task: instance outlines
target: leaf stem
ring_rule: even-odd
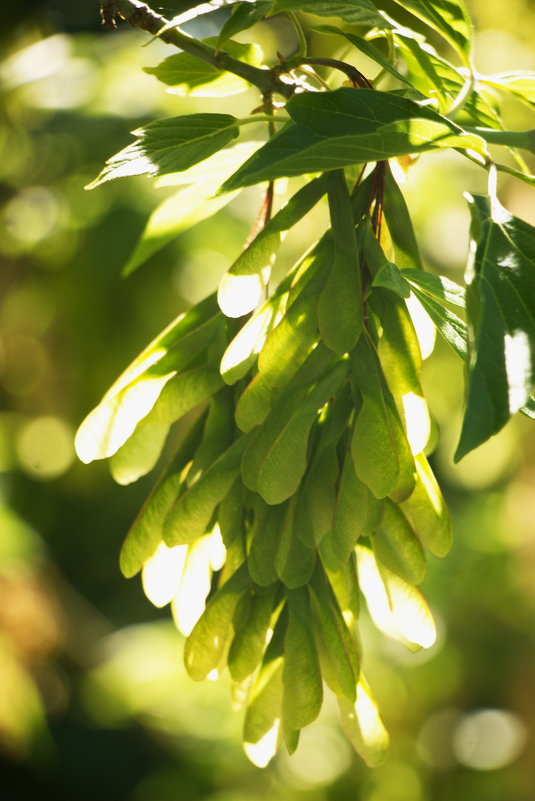
[[[306,58],[308,51],[308,43],[302,26],[296,14],[292,11],[288,11],[287,15],[293,26],[298,40],[298,50],[294,57],[297,58]]]
[[[245,63],[233,57],[225,51],[219,51],[207,44],[181,31],[164,17],[156,13],[147,5],[139,0],[101,0],[101,17],[106,27],[116,27],[116,17],[119,16],[135,27],[145,31],[217,68],[237,75],[260,89],[262,93],[275,92],[287,98],[291,97],[295,89],[294,85],[280,79],[280,68],[262,69]]]

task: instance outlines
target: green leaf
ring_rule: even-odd
[[[467,357],[467,340],[468,336],[466,323],[458,317],[451,311],[435,300],[426,293],[422,291],[413,283],[413,292],[433,322],[444,339],[464,361]]]
[[[231,148],[221,151],[197,165],[181,173],[172,173],[160,179],[158,185],[182,185],[181,189],[163,201],[152,213],[122,273],[125,276],[130,274],[154,254],[184,231],[188,230],[199,222],[215,214],[235,197],[234,192],[214,197],[216,191],[222,182],[247,158],[257,149],[260,143],[256,142],[242,142]]]
[[[289,618],[284,647],[284,651],[282,719],[285,730],[300,729],[312,722],[319,714],[323,697],[322,683],[317,651],[312,632],[312,623],[309,600],[305,588],[288,591]]]
[[[361,37],[349,32],[341,30],[333,26],[327,25],[315,26],[311,29],[320,33],[342,36],[361,52],[369,58],[379,64],[385,70],[402,83],[412,87],[411,82],[403,75],[384,57],[379,49],[371,42]]]
[[[401,298],[409,298],[411,290],[410,286],[396,266],[396,265],[385,260],[375,275],[372,282],[372,287],[382,287],[387,289],[396,294]]]
[[[335,400],[329,403],[326,409],[322,412],[317,429],[315,448],[299,492],[295,523],[298,536],[304,544],[310,547],[316,546],[331,528],[335,509],[339,468],[337,449],[339,441],[346,427],[353,408],[350,390],[348,386],[340,392]]]
[[[472,235],[475,250],[472,277],[467,294],[467,307],[471,338],[467,402],[459,444],[455,456],[456,461],[500,430],[514,413],[528,403],[535,378],[535,283],[533,279],[533,265],[535,261],[535,228],[508,213],[496,200],[481,196],[469,197],[473,222]]]
[[[481,153],[485,152],[485,143],[480,137],[468,134],[449,120],[428,108],[396,94],[368,89],[342,88],[333,91],[295,95],[286,105],[286,109],[296,124],[286,126],[254,154],[223,186],[223,191],[229,191],[266,180],[312,172],[332,170],[355,164],[387,159],[391,157],[423,152],[441,147],[471,149]]]
[[[182,171],[207,158],[227,145],[239,134],[236,118],[227,114],[213,114],[208,113],[185,115],[169,119],[157,120],[133,132],[137,137],[136,141],[109,159],[106,166],[95,180],[86,187],[93,188],[109,180],[121,177],[144,174],[153,176]]]
[[[414,486],[414,463],[409,444],[393,399],[384,380],[377,355],[367,337],[361,337],[352,357],[352,365],[358,387],[362,395],[362,405],[357,415],[354,426],[351,446],[357,477],[369,487],[376,498],[383,498],[389,495],[398,500],[409,495]]]
[[[335,596],[323,572],[317,568],[309,588],[314,632],[319,656],[321,670],[324,680],[337,697],[344,697],[351,702],[356,701],[356,687],[360,670],[360,661],[357,645],[345,621]]]
[[[235,194],[228,194],[216,197],[210,197],[217,187],[208,185],[199,184],[183,188],[164,200],[152,213],[133,252],[123,270],[123,276],[129,275],[151,256],[162,248],[184,231],[188,230],[201,221],[214,215],[234,198]]]
[[[402,273],[403,278],[443,305],[446,303],[462,309],[466,307],[465,298],[465,292],[464,288],[446,277],[423,272],[418,270],[405,269]]]
[[[275,596],[275,588],[267,593],[254,593],[251,599],[249,615],[243,626],[237,629],[229,650],[228,659],[229,672],[235,681],[242,682],[254,671],[262,659],[268,636],[268,632],[273,611]]]
[[[254,520],[251,530],[250,549],[248,555],[248,566],[251,577],[255,583],[262,587],[267,587],[278,579],[275,563],[286,508],[286,504],[275,506],[268,506],[256,495],[254,510]]]
[[[509,166],[501,164],[496,164],[496,167],[499,172],[503,172],[509,175],[511,175],[517,178],[533,188],[535,188],[535,175],[528,174],[519,170],[513,168]]]
[[[242,436],[209,467],[201,476],[198,481],[183,493],[169,510],[164,523],[163,538],[167,545],[171,546],[191,543],[207,532],[213,514],[217,506],[223,499],[232,486],[239,472],[239,468],[242,452],[247,442],[247,436]]]
[[[436,629],[431,612],[420,590],[413,585],[408,583],[376,561],[372,551],[367,548],[357,546],[356,552],[358,561],[360,584],[371,617],[375,625],[381,632],[403,644],[413,652],[433,645],[436,640]]]
[[[149,424],[159,423],[170,424],[179,419],[194,408],[207,400],[224,385],[218,371],[213,368],[201,366],[179,374],[170,379],[166,384],[151,410],[142,423]]]
[[[343,171],[334,171],[329,175],[328,196],[333,242],[333,253],[331,266],[318,302],[318,324],[321,336],[326,345],[336,353],[341,355],[352,350],[361,332],[363,316],[359,256],[351,201]]]
[[[202,436],[205,420],[204,416],[193,426],[182,444],[154,487],[140,510],[129,531],[120,553],[120,568],[125,577],[129,578],[135,575],[143,566],[146,560],[150,558],[163,538],[163,525],[166,515],[179,494],[184,469],[193,457]]]
[[[472,23],[462,0],[395,0],[405,10],[409,10],[417,17],[425,22],[444,37],[457,52],[466,66],[470,68],[470,58],[472,47]]]
[[[212,463],[226,450],[230,447],[234,438],[235,429],[233,418],[233,398],[231,392],[225,387],[214,396],[210,402],[202,439],[197,449],[190,469],[187,476],[187,485],[191,486]]]
[[[389,738],[379,713],[375,700],[367,683],[361,674],[357,687],[355,704],[353,704],[343,697],[338,697],[342,728],[345,734],[357,752],[369,767],[376,767],[383,763],[386,757],[389,743]]]
[[[231,15],[222,26],[220,33],[217,39],[217,48],[221,49],[226,42],[236,34],[248,29],[258,22],[266,18],[271,10],[273,3],[271,0],[259,0],[256,2],[243,2],[236,5]]]
[[[143,67],[144,72],[155,76],[159,81],[171,87],[170,92],[182,96],[209,97],[228,96],[242,92],[250,88],[249,84],[242,78],[203,61],[197,57],[186,52],[182,52],[168,57],[156,67]],[[227,41],[225,51],[235,58],[254,66],[260,66],[262,59],[262,52],[258,45],[243,44],[235,42]],[[201,41],[212,46],[219,40],[215,37],[210,37]]]
[[[122,446],[133,433],[139,421],[146,417],[154,406],[164,387],[177,372],[184,369],[212,339],[221,322],[214,314],[217,310],[216,297],[212,295],[176,319],[144,349],[114,383],[104,396],[99,404],[83,421],[76,435],[75,445],[78,456],[85,463],[111,456]]]
[[[271,218],[260,232],[234,262],[229,271],[233,275],[250,275],[261,272],[264,268],[272,265],[276,254],[285,234],[305,216],[317,203],[327,190],[328,176],[321,176],[308,183],[294,194],[282,208]]]
[[[123,486],[134,482],[152,470],[156,464],[163,448],[169,431],[169,424],[157,424],[146,426],[141,424],[136,429],[131,437],[112,456],[110,462],[110,470],[115,481]]]
[[[420,542],[399,506],[387,498],[382,502],[383,506],[382,514],[375,531],[371,539],[376,557],[383,565],[410,584],[420,584],[426,575],[427,565],[424,551]]]
[[[535,73],[531,72],[510,72],[487,76],[478,76],[482,84],[492,86],[500,89],[511,94],[531,106],[535,106]]]
[[[366,484],[359,480],[355,471],[351,450],[348,448],[345,459],[336,501],[336,507],[331,535],[332,539],[333,550],[340,560],[340,564],[344,564],[349,558],[359,537],[372,534],[378,524],[382,511],[382,506],[380,501],[376,499]]]
[[[420,381],[422,362],[421,352],[416,332],[405,301],[397,296],[378,288],[372,294],[371,305],[378,314],[381,322],[382,330],[378,345],[378,353],[388,387],[396,401],[409,392],[423,397]]]
[[[404,196],[393,176],[389,165],[387,164],[384,175],[384,185],[383,208],[394,252],[394,258],[396,265],[399,269],[413,268],[419,270],[424,270],[420,255],[409,212]]]
[[[519,148],[524,149],[535,154],[535,129],[524,131],[509,131],[497,130],[494,128],[472,127],[465,127],[465,130],[479,136],[490,144],[501,145],[510,148]]]
[[[523,414],[531,419],[535,419],[535,397],[532,395],[528,400],[525,406],[518,410]]]
[[[303,586],[308,582],[313,572],[316,558],[316,553],[314,549],[304,544],[298,536],[296,529],[299,525],[296,513],[297,499],[295,495],[287,505],[285,516],[282,525],[275,563],[278,576],[288,588],[293,589]]]
[[[315,343],[317,335],[316,309],[317,296],[307,294],[296,301],[286,312],[280,321],[270,332],[258,357],[258,367],[259,371],[239,398],[236,409],[236,421],[241,430],[248,431],[265,420],[273,404],[307,358]]]
[[[434,475],[424,454],[420,453],[415,457],[416,471],[417,469],[415,487],[408,499],[400,504],[400,508],[424,546],[430,550],[434,555],[441,557],[447,554],[451,546],[452,539],[451,522],[448,509]]]
[[[234,574],[209,600],[204,611],[186,640],[184,651],[184,661],[187,672],[193,679],[198,681],[206,678],[211,671],[219,668],[228,642],[233,633],[232,621],[236,605],[251,582],[246,568],[243,564]]]
[[[415,87],[426,96],[436,98],[440,112],[446,114],[462,91],[466,92],[466,86],[469,76],[465,68],[457,69],[449,62],[438,55],[427,42],[424,47],[411,30],[399,29],[394,32],[394,38],[401,50],[408,70],[408,76]],[[469,92],[458,112],[458,116],[480,124],[501,127],[499,113],[493,108],[493,99],[480,91],[480,87],[477,83],[475,88]]]
[[[275,626],[273,636],[268,645],[259,671],[251,688],[247,702],[243,735],[245,752],[251,761],[259,767],[264,767],[274,755],[277,747],[279,725],[282,712],[283,684],[283,663],[284,641],[288,620],[288,615],[286,605],[282,611]]]
[[[392,27],[391,23],[387,20],[370,0],[358,0],[358,4],[352,0],[277,0],[276,5],[277,9],[282,10],[302,11],[319,16],[338,17],[351,24],[369,27],[378,27],[382,29],[388,29]]]
[[[265,422],[251,438],[250,443],[244,453],[242,463],[242,477],[247,487],[259,493],[268,504],[279,504],[295,493],[307,466],[307,455],[310,430],[316,419],[320,409],[339,389],[346,377],[348,368],[347,363],[338,363],[307,393],[305,388],[284,396],[280,404],[274,408]]]

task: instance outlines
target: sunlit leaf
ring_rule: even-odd
[[[229,650],[228,659],[229,670],[233,680],[242,681],[254,671],[260,662],[266,645],[269,627],[273,611],[275,594],[273,590],[262,594],[256,593],[252,596],[248,618],[241,627],[237,629]]]
[[[315,26],[313,30],[321,33],[342,36],[370,59],[377,62],[382,68],[402,83],[411,86],[410,81],[403,75],[384,57],[379,49],[371,42],[361,37],[347,31],[341,30],[333,26],[327,25]]]
[[[192,542],[206,532],[215,509],[219,503],[230,489],[238,473],[242,453],[247,441],[247,436],[242,436],[203,473],[197,482],[184,492],[170,509],[164,522],[163,538],[166,543],[170,546]]]
[[[211,671],[218,668],[225,651],[229,639],[233,634],[232,621],[237,602],[250,583],[246,567],[242,566],[209,600],[204,611],[186,641],[184,653],[184,662],[189,675],[196,680],[201,680],[207,677]]]
[[[466,133],[451,121],[428,108],[396,94],[368,89],[343,88],[323,93],[306,93],[294,96],[286,105],[286,109],[296,124],[285,127],[256,152],[222,187],[225,192],[265,180],[324,170],[332,170],[358,163],[387,159],[391,157],[423,152],[442,147],[469,149],[482,153],[486,151],[484,141],[476,135]]]
[[[392,244],[396,266],[401,269],[412,268],[423,271],[423,266],[410,215],[404,196],[393,176],[390,167],[386,166],[384,176],[384,185],[383,208]]]
[[[266,766],[277,750],[279,731],[282,712],[283,684],[283,665],[284,641],[288,619],[286,606],[280,615],[274,630],[273,636],[267,647],[260,669],[251,688],[248,698],[243,730],[244,750],[253,763],[261,768]]]
[[[384,634],[401,642],[412,650],[431,647],[436,639],[436,630],[432,615],[422,594],[418,588],[406,582],[383,566],[378,565],[372,551],[365,547],[357,546],[357,557],[360,585],[371,617],[374,623]]]
[[[246,486],[256,491],[270,504],[278,504],[290,497],[296,490],[306,469],[309,432],[320,409],[339,389],[347,374],[347,364],[339,363],[319,381],[317,385],[307,393],[306,389],[294,392],[290,397],[286,396],[280,406],[275,407],[263,426],[255,433],[244,453],[242,464],[242,475]]]
[[[318,567],[310,586],[310,594],[313,624],[323,678],[329,687],[337,696],[346,698],[353,703],[356,699],[356,689],[360,668],[359,654],[353,635],[348,628],[333,592],[323,572]]]
[[[119,450],[115,452],[111,458],[110,465],[111,474],[117,483],[124,485],[132,483],[152,470],[158,460],[168,435],[169,425],[161,423],[152,425],[137,427],[133,434]]]
[[[228,272],[234,275],[248,275],[261,272],[265,268],[271,266],[278,249],[286,233],[304,217],[327,191],[327,176],[320,176],[307,184],[295,193],[281,209],[271,218],[260,232],[238,257]]]
[[[182,52],[168,57],[156,67],[145,67],[143,71],[154,76],[163,83],[169,86],[171,93],[183,96],[212,97],[232,95],[246,90],[251,87],[246,81],[238,76],[218,68],[186,52]],[[262,51],[258,45],[242,44],[235,42],[227,41],[224,48],[231,56],[254,66],[260,66],[262,59]],[[217,37],[212,37],[200,41],[213,46],[218,42]]]
[[[409,10],[416,16],[428,24],[448,41],[461,57],[466,65],[469,66],[472,47],[472,24],[463,0],[396,0],[405,10]]]
[[[392,27],[390,22],[385,18],[370,0],[359,0],[358,4],[350,0],[277,0],[276,5],[278,9],[283,10],[303,11],[320,16],[338,17],[351,24],[387,29]]]
[[[394,573],[411,584],[419,584],[425,578],[427,567],[426,558],[421,544],[399,506],[388,499],[382,501],[383,508],[382,513],[374,534],[371,539],[377,560]]]
[[[399,500],[409,495],[414,486],[414,463],[409,444],[393,399],[384,381],[377,355],[366,337],[362,336],[352,357],[352,365],[362,399],[362,405],[357,415],[353,430],[351,446],[356,473],[359,479],[369,487],[376,498],[383,498],[389,495]]]
[[[415,457],[416,471],[416,482],[414,490],[407,500],[400,504],[400,508],[411,524],[418,537],[425,547],[437,556],[445,556],[451,547],[452,536],[451,523],[448,509],[437,482],[424,454],[420,453]]]
[[[100,403],[85,419],[77,432],[75,444],[79,458],[86,463],[113,455],[133,433],[139,421],[146,417],[154,406],[164,387],[178,371],[182,371],[211,340],[220,322],[214,314],[217,308],[215,296],[213,295],[181,315],[150,343],[122,374],[107,392]]]
[[[138,514],[129,531],[120,553],[120,567],[124,575],[128,578],[134,575],[140,570],[147,559],[151,557],[163,538],[163,522],[169,510],[179,494],[183,471],[192,458],[201,439],[205,420],[201,418],[190,430],[186,438],[152,490]]]
[[[338,699],[340,710],[342,729],[357,752],[369,767],[378,767],[386,758],[389,742],[389,738],[379,713],[375,700],[367,683],[361,674],[357,687],[355,704],[342,697]]]
[[[475,249],[472,274],[467,296],[467,308],[471,334],[471,341],[467,403],[460,440],[455,456],[457,460],[499,431],[514,413],[524,406],[530,398],[535,377],[535,283],[533,279],[533,264],[535,260],[535,229],[527,223],[509,214],[496,200],[481,196],[469,197],[473,221],[471,233]]]
[[[206,113],[188,115],[167,119],[153,121],[143,128],[137,129],[133,132],[137,137],[136,141],[109,159],[106,166],[95,180],[89,184],[87,188],[93,188],[109,180],[120,177],[144,174],[153,176],[185,170],[222,149],[238,136],[239,131],[235,117],[227,114],[218,114]]]
[[[224,23],[217,39],[217,48],[226,47],[227,40],[244,30],[248,29],[258,22],[267,17],[273,5],[272,0],[257,0],[257,2],[241,2],[236,5],[231,15]]]
[[[482,83],[498,88],[511,94],[531,106],[535,106],[535,73],[531,72],[507,72],[489,76],[478,76]]]
[[[331,535],[333,548],[343,565],[347,561],[359,537],[372,534],[378,524],[382,511],[381,502],[376,499],[368,487],[357,477],[350,448],[347,450],[336,500],[336,505]]]

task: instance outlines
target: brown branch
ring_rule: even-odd
[[[260,89],[262,93],[275,92],[287,98],[291,97],[295,89],[293,84],[284,82],[279,76],[280,69],[262,69],[252,66],[234,58],[224,51],[219,51],[205,43],[192,37],[176,28],[164,17],[156,13],[147,5],[139,0],[100,0],[102,22],[107,28],[116,27],[116,20],[118,16],[129,22],[134,27],[139,28],[159,38],[166,43],[177,47],[223,71],[227,71],[239,76]]]

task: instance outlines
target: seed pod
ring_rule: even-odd
[[[293,589],[302,586],[308,582],[313,571],[316,558],[316,550],[303,544],[296,531],[299,524],[296,518],[296,511],[297,499],[295,495],[288,503],[282,527],[275,563],[278,576],[287,587]]]
[[[318,656],[312,632],[312,623],[307,592],[304,588],[288,591],[289,620],[284,645],[283,692],[282,718],[284,730],[289,731],[300,729],[313,721],[319,713],[321,707],[323,694]]]
[[[249,606],[247,619],[240,626],[234,621],[236,632],[231,644],[228,656],[228,665],[230,673],[233,679],[240,682],[247,678],[255,669],[260,662],[266,645],[267,634],[272,616],[275,597],[275,588],[266,593],[255,592],[249,599]]]
[[[409,498],[401,504],[401,509],[410,522],[422,543],[435,555],[441,557],[447,554],[451,546],[452,535],[450,515],[442,494],[427,460],[423,453],[419,453],[415,458],[417,472],[415,488]]]
[[[376,557],[383,564],[406,581],[412,584],[419,584],[424,579],[427,568],[425,555],[421,544],[400,508],[389,499],[384,499],[383,504],[383,513],[375,532],[371,539]]]
[[[254,509],[255,516],[251,532],[250,546],[247,560],[249,572],[254,582],[262,587],[268,586],[277,580],[278,576],[275,564],[287,504],[282,504],[278,506],[268,506],[257,496]]]
[[[334,550],[339,557],[342,564],[346,562],[360,536],[370,535],[375,530],[382,512],[381,502],[374,496],[368,487],[357,477],[351,452],[348,447],[336,501],[336,506],[331,537]]]
[[[184,661],[188,673],[194,680],[201,680],[207,677],[210,672],[219,667],[230,637],[232,633],[232,622],[236,605],[251,581],[246,568],[243,564],[238,570],[212,597],[208,602],[205,610],[195,625],[185,644]]]

